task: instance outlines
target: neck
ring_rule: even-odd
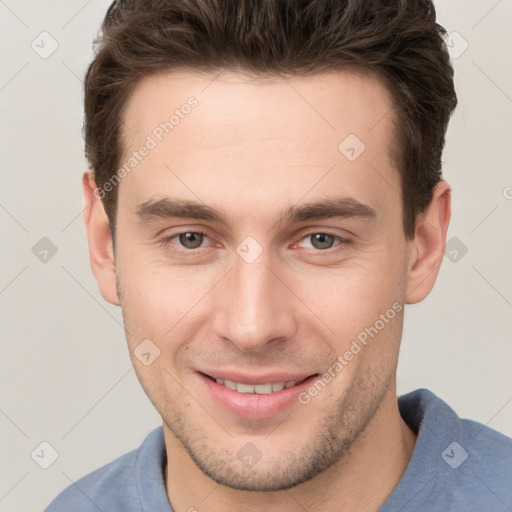
[[[166,490],[174,512],[232,512],[242,510],[249,512],[264,510],[271,512],[291,512],[300,508],[309,512],[332,512],[342,510],[346,512],[373,512],[378,510],[397,485],[406,469],[414,448],[416,436],[400,417],[395,393],[389,392],[382,401],[375,415],[365,429],[337,462],[312,480],[286,490],[273,492],[251,492],[234,490],[220,485],[202,473],[179,442],[164,424],[164,431],[168,460],[173,462],[165,469]]]

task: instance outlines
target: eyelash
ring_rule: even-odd
[[[201,247],[194,249],[188,249],[184,248],[178,249],[175,245],[171,243],[174,239],[179,237],[179,236],[187,233],[191,233],[204,236],[208,238],[212,239],[208,233],[201,231],[194,231],[185,231],[176,233],[160,240],[160,245],[178,254],[183,255],[183,254],[192,256],[198,253],[201,249],[205,249],[207,247]],[[330,248],[324,249],[314,249],[310,250],[315,254],[321,253],[330,254],[335,251],[341,246],[346,246],[352,244],[351,240],[332,233],[321,231],[315,231],[301,237],[300,242],[317,234],[327,235],[334,238],[338,243]]]

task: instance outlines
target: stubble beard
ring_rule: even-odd
[[[308,440],[295,449],[284,451],[275,446],[272,450],[262,450],[260,460],[251,467],[244,465],[237,455],[240,445],[225,432],[224,443],[215,442],[209,434],[206,427],[195,424],[188,416],[184,407],[177,411],[166,405],[171,402],[154,403],[168,429],[179,442],[195,465],[208,477],[219,484],[240,491],[274,492],[289,489],[314,478],[329,468],[336,466],[342,466],[351,453],[351,449],[364,431],[376,413],[388,390],[389,382],[384,382],[370,370],[364,375],[356,378],[342,398],[337,399],[333,404],[315,413],[319,418],[316,424],[306,425],[311,430],[306,436]],[[293,411],[285,422],[292,435],[298,431],[299,424],[293,425]],[[206,425],[216,424],[209,417]],[[298,407],[314,406],[315,399],[307,405]],[[253,443],[257,448],[258,436]],[[265,439],[266,445],[270,439]]]

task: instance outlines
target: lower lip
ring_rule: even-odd
[[[275,416],[289,408],[293,404],[298,402],[298,398],[299,394],[309,387],[312,381],[319,377],[314,375],[306,379],[297,385],[286,389],[269,394],[241,393],[230,389],[223,385],[219,384],[210,378],[201,373],[197,373],[205,385],[215,401],[223,408],[234,415],[246,418],[257,419],[269,418]]]

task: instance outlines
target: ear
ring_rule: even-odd
[[[117,291],[115,265],[112,237],[107,216],[96,185],[94,175],[90,170],[84,173],[82,180],[84,199],[85,204],[84,217],[88,240],[90,260],[93,273],[97,281],[101,293],[104,299],[114,305],[120,305],[120,303]]]
[[[409,304],[417,303],[425,299],[432,289],[436,280],[443,258],[446,242],[446,236],[451,214],[451,190],[449,185],[442,180],[436,186],[432,200],[426,210],[418,217],[409,266],[405,301]]]

